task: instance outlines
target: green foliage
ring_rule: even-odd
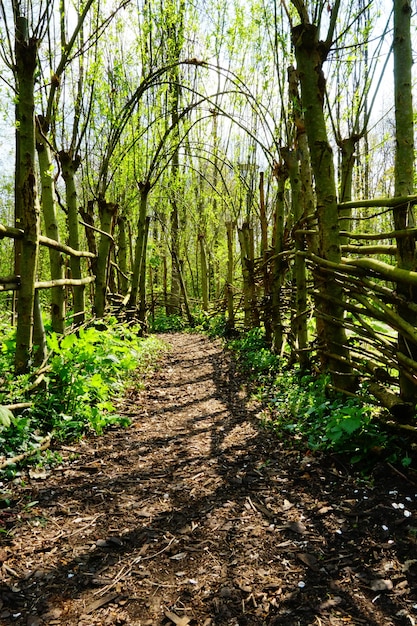
[[[249,331],[240,337],[229,342],[229,347],[237,353],[238,363],[246,374],[253,378],[264,380],[279,368],[280,361],[279,357],[271,352],[267,345],[265,338],[264,331],[258,327]]]
[[[48,337],[47,342],[50,355],[42,386],[30,394],[31,406],[15,417],[1,406],[0,415],[3,425],[0,429],[0,450],[4,456],[9,457],[34,448],[41,438],[48,434],[53,434],[54,438],[62,440],[77,438],[89,430],[101,434],[105,428],[115,424],[127,426],[129,422],[125,417],[118,415],[113,400],[121,396],[127,384],[132,383],[135,371],[144,372],[154,360],[156,354],[163,348],[163,344],[154,337],[143,338],[139,336],[139,328],[118,324],[115,319],[109,319],[106,326],[82,328],[77,333],[61,337],[52,332]],[[27,400],[28,377],[19,377],[9,389],[13,394],[7,398],[5,392],[0,393],[0,401],[4,404],[18,401]],[[8,381],[8,372],[12,371],[12,341],[3,341],[0,365],[3,382]]]
[[[150,326],[151,332],[161,333],[168,332],[176,332],[184,330],[187,324],[185,320],[179,315],[167,315],[162,312],[158,312],[150,321]]]
[[[201,332],[206,334],[210,337],[224,337],[227,333],[227,322],[224,314],[220,314],[212,315],[202,310],[193,313],[195,321],[194,331]]]
[[[373,450],[386,448],[389,438],[374,419],[376,409],[359,398],[349,398],[329,391],[327,376],[316,377],[301,375],[296,371],[282,373],[277,377],[269,391],[268,403],[270,411],[264,422],[265,426],[272,428],[278,436],[284,437],[290,432],[297,439],[306,442],[310,448],[347,453],[351,455],[351,462],[361,461]]]
[[[351,398],[329,391],[329,378],[324,375],[317,377],[303,373],[296,369],[289,371],[282,368],[280,359],[269,350],[266,344],[263,332],[259,329],[254,329],[237,339],[230,342],[229,346],[236,352],[237,361],[245,373],[250,375],[255,389],[255,394],[266,406],[262,419],[263,425],[274,432],[281,439],[312,449],[348,453],[352,462],[362,461],[373,450],[388,449],[390,445],[389,437],[381,428],[380,424],[374,420],[376,408],[359,397]]]

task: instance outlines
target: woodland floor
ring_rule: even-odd
[[[379,626],[417,623],[417,486],[414,475],[402,476],[382,462],[368,481],[350,473],[338,459],[320,455],[306,455],[280,442],[259,426],[259,407],[247,397],[244,386],[221,343],[198,335],[174,334],[166,337],[172,347],[148,381],[144,391],[131,393],[122,406],[133,422],[129,429],[115,429],[60,450],[64,459],[60,467],[26,476],[24,485],[13,485],[13,499],[0,510],[0,525],[10,530],[0,536],[0,625],[93,625],[233,625],[340,626],[348,624]]]

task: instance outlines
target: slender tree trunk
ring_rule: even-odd
[[[185,310],[188,322],[191,327],[195,326],[194,325],[194,320],[189,303],[189,301],[183,276],[183,266],[184,264],[182,260],[180,260],[174,255],[173,261],[177,266],[178,274],[180,285],[180,287],[184,303]]]
[[[318,41],[318,30],[316,25],[305,23],[294,28],[292,33],[296,56],[306,128],[316,188],[319,254],[323,259],[339,263],[341,258],[338,211],[333,154],[328,138],[323,108],[325,87],[325,81],[322,66],[327,54],[327,48],[324,43]],[[322,328],[321,347],[322,366],[329,371],[336,387],[346,390],[352,390],[355,386],[355,380],[349,362],[349,354],[343,322],[344,312],[342,287],[331,275],[318,273],[318,278],[321,279],[320,286],[318,315],[323,317],[326,323]],[[331,295],[333,299],[331,305],[326,295]],[[341,303],[335,306],[334,301]]]
[[[300,369],[306,370],[309,366],[307,320],[308,316],[307,303],[307,287],[305,258],[303,254],[297,254],[297,252],[304,252],[304,238],[302,234],[295,233],[294,237],[296,250],[293,269],[293,281],[295,289],[293,289],[293,312],[291,322],[292,333],[296,344],[296,357],[300,365]],[[296,151],[282,148],[281,152],[287,166],[291,188],[291,204],[295,231],[299,230],[303,215],[302,184],[298,159]]]
[[[59,158],[66,189],[66,194],[68,230],[68,242],[71,247],[80,251],[79,234],[79,216],[77,196],[75,181],[75,175],[80,163],[80,157],[73,158],[67,152],[61,151],[59,154]],[[73,322],[75,326],[82,324],[85,318],[84,285],[73,286]],[[70,266],[72,279],[82,279],[81,260],[79,257],[70,257]]]
[[[147,245],[149,233],[150,217],[148,215],[145,220],[145,225],[144,238],[143,249],[144,251],[141,263],[140,271],[139,284],[139,313],[138,317],[141,324],[142,330],[143,333],[147,332],[148,328],[146,316],[147,311],[146,292],[146,271],[147,267],[146,260],[146,255]]]
[[[396,138],[395,171],[395,195],[400,196],[412,195],[414,187],[414,139],[412,93],[412,74],[411,19],[412,9],[410,0],[394,0],[394,80],[395,102]],[[416,265],[415,236],[397,238],[397,257],[398,267],[415,271]],[[415,220],[412,205],[405,204],[394,209],[394,225],[396,230],[403,230],[415,227]],[[411,380],[400,370],[400,388],[402,400],[416,404],[417,398],[417,380]],[[400,334],[398,338],[399,351],[417,362],[417,345]],[[417,302],[417,291],[415,287],[397,283],[396,289],[398,294],[404,297],[405,302]],[[405,321],[415,325],[415,315],[411,313],[408,307],[399,305],[398,312]]]
[[[356,135],[352,135],[340,142],[341,154],[341,176],[339,200],[342,203],[352,201],[353,172],[355,161],[355,151],[356,145],[360,137]],[[352,209],[344,207],[340,211],[341,227],[343,230],[350,231],[352,230]],[[341,245],[349,243],[348,239],[343,236],[340,240]]]
[[[34,109],[35,73],[37,66],[37,41],[28,37],[26,19],[16,15],[15,49],[18,98],[16,109],[17,154],[15,188],[16,206],[16,215],[20,216],[20,227],[24,232],[21,249],[20,266],[20,287],[17,306],[17,326],[16,337],[15,370],[17,374],[26,372],[29,368],[32,350],[34,319],[35,285],[39,251],[40,217],[40,210],[37,192],[35,165],[35,124]]]
[[[129,310],[135,312],[138,305],[138,298],[141,272],[143,266],[146,274],[146,232],[147,228],[146,224],[148,196],[149,195],[150,187],[148,183],[139,183],[140,200],[139,213],[137,227],[137,235],[134,253],[134,258],[132,278],[132,283],[129,301]]]
[[[202,307],[203,311],[208,311],[208,303],[209,299],[208,290],[208,274],[207,259],[205,247],[205,239],[203,234],[199,234],[198,239],[200,251],[201,282],[202,302]]]
[[[55,199],[54,180],[52,172],[53,168],[51,153],[48,143],[43,133],[41,125],[41,120],[38,120],[37,131],[37,147],[40,175],[42,199],[42,211],[45,227],[45,235],[59,243],[59,231],[57,215],[55,205]],[[65,330],[65,286],[56,286],[51,289],[51,322],[52,330],[59,334],[64,334]],[[64,277],[64,261],[62,253],[49,247],[50,274],[52,280],[62,280]]]
[[[271,304],[270,281],[270,276],[268,260],[270,253],[268,245],[268,226],[265,203],[264,180],[264,172],[260,172],[259,181],[259,198],[260,214],[261,236],[261,255],[263,267],[262,275],[263,291],[263,321],[265,329],[265,338],[269,346],[272,344]]]
[[[103,233],[100,238],[96,268],[94,311],[97,318],[102,318],[104,315],[106,304],[107,286],[108,282],[110,253],[113,242],[112,234],[114,227],[114,222],[119,205],[105,201],[102,197],[98,202],[98,206],[100,219],[100,228]]]
[[[118,289],[120,294],[126,295],[128,291],[128,248],[126,226],[126,218],[124,215],[120,215],[117,222],[118,226],[118,244],[117,263],[120,270],[118,282]]]
[[[228,260],[227,261],[227,282],[225,287],[227,306],[227,332],[233,332],[235,328],[234,301],[233,293],[234,269],[234,245],[233,241],[234,227],[235,227],[234,223],[230,221],[226,223],[227,237]]]
[[[259,313],[256,294],[256,287],[254,273],[254,243],[253,230],[247,222],[244,222],[241,229],[238,230],[238,235],[241,251],[241,257],[243,281],[244,305],[244,325],[246,330],[260,326]]]
[[[39,366],[45,361],[47,354],[47,348],[45,330],[42,316],[42,312],[39,295],[39,290],[35,289],[34,310],[34,331],[33,336],[34,352],[33,361],[34,365]]]
[[[271,299],[272,349],[275,354],[280,354],[283,342],[283,329],[281,309],[281,291],[284,278],[285,268],[282,257],[284,242],[284,218],[285,214],[284,203],[285,184],[288,177],[288,171],[285,164],[281,164],[276,166],[274,174],[277,178],[278,186],[274,219],[273,250],[273,258],[271,270]]]

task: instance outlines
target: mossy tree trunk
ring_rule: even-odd
[[[285,201],[284,203],[285,186],[288,176],[288,170],[285,163],[281,163],[276,165],[274,172],[278,185],[275,209],[273,239],[273,258],[271,270],[271,320],[272,342],[272,349],[275,354],[280,354],[284,340],[281,306],[281,298],[282,286],[284,278],[285,268],[282,255],[284,244]]]
[[[294,234],[296,252],[293,267],[293,281],[292,298],[293,302],[291,319],[292,341],[294,345],[295,357],[300,364],[301,369],[305,370],[309,368],[307,319],[308,315],[307,306],[307,284],[305,258],[303,254],[297,254],[297,252],[304,252],[304,238],[302,234]],[[302,221],[303,215],[302,189],[300,169],[298,158],[296,150],[282,148],[281,152],[287,166],[291,188],[291,207],[294,224],[294,230],[297,231]]]
[[[395,195],[400,196],[412,195],[414,187],[414,140],[412,90],[412,53],[410,27],[412,9],[410,0],[394,0],[394,80],[395,102],[396,140],[395,169]],[[415,236],[397,238],[397,258],[398,266],[403,269],[416,270],[416,259]],[[396,230],[403,230],[415,227],[415,220],[413,210],[413,205],[407,204],[394,208],[394,225]],[[400,369],[400,389],[402,399],[415,405],[417,401],[417,381],[407,376]],[[399,333],[398,340],[399,352],[417,361],[417,345]],[[417,303],[417,290],[415,286],[398,283],[396,287],[397,293],[403,297],[405,302]],[[415,325],[415,314],[410,311],[409,307],[400,305],[397,310],[404,320]]]
[[[202,307],[203,311],[208,311],[209,296],[208,283],[208,271],[207,258],[205,246],[205,237],[201,232],[198,237],[200,256],[201,285]]]
[[[59,158],[66,191],[67,216],[68,232],[68,243],[74,250],[80,250],[79,231],[79,218],[78,203],[75,179],[76,173],[80,164],[80,159],[78,156],[74,157],[67,152],[62,151],[58,154]],[[75,285],[73,288],[73,322],[75,326],[82,324],[85,318],[85,310],[84,285]],[[81,261],[80,257],[76,257],[70,256],[70,262],[71,276],[75,279],[82,279],[82,274]]]
[[[42,212],[46,236],[58,242],[60,242],[58,220],[55,202],[55,195],[52,156],[49,143],[45,136],[41,118],[37,122],[37,141],[36,143],[40,173],[42,205]],[[50,290],[51,294],[51,322],[52,330],[59,334],[64,334],[65,330],[65,286],[55,286]],[[50,272],[52,280],[62,280],[64,277],[64,261],[62,253],[49,247],[49,252]]]
[[[104,315],[107,297],[107,289],[109,274],[109,265],[111,248],[113,244],[113,236],[114,224],[118,209],[118,205],[113,203],[108,202],[101,197],[98,202],[98,207],[100,219],[100,226],[101,232],[96,267],[94,310],[96,317],[102,318]]]
[[[20,265],[20,286],[17,305],[17,326],[16,337],[15,370],[17,374],[26,372],[29,368],[32,355],[34,322],[35,284],[39,253],[40,209],[37,191],[35,164],[36,151],[35,144],[35,107],[34,98],[38,43],[36,39],[29,38],[27,19],[15,14],[15,56],[16,62],[15,71],[17,86],[16,123],[16,138],[17,148],[15,185],[16,213],[20,220],[19,226],[24,232],[21,248]]]
[[[150,190],[150,183],[138,183],[140,199],[136,241],[134,251],[134,255],[131,290],[128,304],[130,312],[136,312],[138,304],[138,298],[140,286],[140,279],[142,271],[146,277],[146,252],[147,230],[147,210],[148,198]],[[142,292],[141,297],[144,296]]]
[[[318,40],[318,27],[314,24],[305,22],[293,28],[292,34],[301,88],[301,95],[316,191],[319,253],[323,259],[339,264],[341,258],[340,237],[333,151],[329,143],[323,107],[325,90],[325,80],[322,67],[328,53],[329,44]],[[346,390],[352,390],[355,385],[355,378],[349,363],[349,354],[343,322],[344,312],[342,286],[330,275],[318,273],[319,285],[319,298],[317,315],[321,316],[326,322],[321,329],[322,334],[319,338],[320,353],[323,369],[329,371],[336,387]],[[333,300],[331,305],[326,295],[331,296]]]

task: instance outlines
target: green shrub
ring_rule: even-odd
[[[170,332],[176,332],[181,331],[185,329],[187,325],[185,320],[179,315],[167,315],[162,312],[159,312],[150,319],[150,328],[151,332],[159,333]]]
[[[246,374],[253,378],[261,379],[265,383],[265,377],[271,376],[280,366],[280,361],[279,357],[271,352],[266,343],[263,329],[256,328],[249,331],[240,337],[229,342],[229,347],[236,353],[238,363]]]

